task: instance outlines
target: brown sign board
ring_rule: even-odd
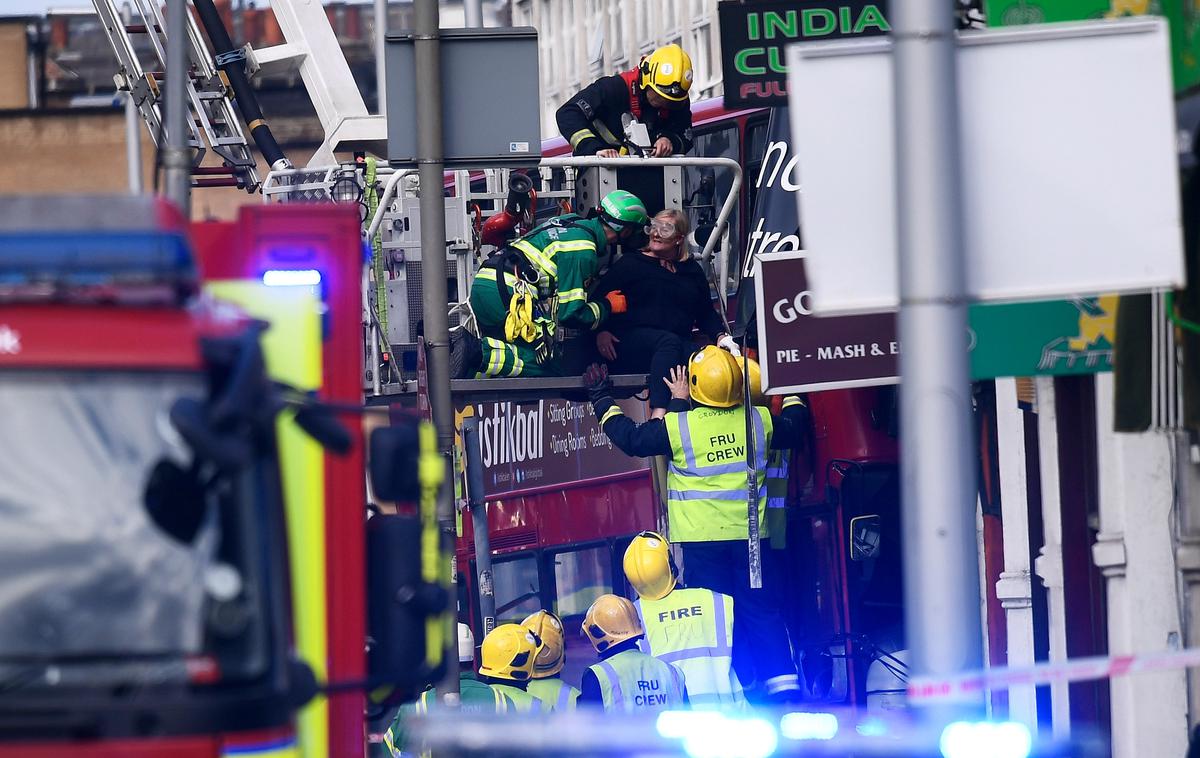
[[[650,466],[647,459],[630,457],[615,447],[600,427],[590,403],[548,398],[535,400],[485,402],[456,406],[456,425],[460,430],[462,417],[473,415],[478,418],[484,471],[485,499],[492,500],[550,490],[645,471]],[[618,401],[626,415],[638,422],[645,421],[645,404],[635,399]]]
[[[754,257],[754,277],[757,314],[759,356],[763,386],[767,394],[825,390],[895,383],[898,379],[898,349],[894,314],[878,314],[862,316],[819,317],[811,315],[811,297],[805,277],[803,251],[763,253]]]

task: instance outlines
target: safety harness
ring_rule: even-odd
[[[531,263],[525,253],[509,243],[494,253],[481,265],[496,270],[496,283],[500,301],[508,304],[504,328],[506,342],[527,342],[534,348],[537,364],[542,364],[554,354],[558,335],[556,298],[552,298],[545,311],[540,306],[540,294],[536,288],[541,272]],[[552,227],[570,229],[583,227],[575,218],[555,217],[535,227],[519,239],[526,239]],[[511,293],[505,279],[511,272],[515,280]]]

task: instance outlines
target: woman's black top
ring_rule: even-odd
[[[693,258],[675,264],[675,273],[664,268],[658,259],[641,253],[630,253],[617,260],[597,283],[593,299],[599,300],[608,292],[620,290],[627,298],[627,313],[612,315],[600,328],[618,333],[625,329],[643,327],[668,330],[688,340],[695,326],[714,340],[724,331],[723,323],[711,300],[709,284],[699,263]]]

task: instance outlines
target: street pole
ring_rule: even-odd
[[[187,0],[168,0],[167,8],[166,91],[167,102],[166,113],[166,146],[163,152],[163,163],[165,170],[165,186],[167,198],[176,204],[186,218],[190,218],[191,164],[189,145],[187,83],[189,63],[187,48],[188,38],[188,13]]]
[[[967,330],[966,277],[963,246],[956,56],[953,8],[943,0],[908,0],[892,5],[897,178],[897,223],[900,282],[901,447],[904,578],[907,638],[915,675],[936,676],[983,667],[976,534],[975,442],[971,436]],[[931,721],[947,721],[973,711],[979,704],[961,704],[929,709],[924,715]]]
[[[140,195],[143,191],[142,160],[140,134],[141,136],[140,116],[131,87],[125,96],[125,127],[127,170],[127,180],[129,193],[133,195]],[[127,25],[132,23],[133,17],[131,6],[127,2],[122,8],[122,18]]]
[[[442,103],[438,0],[416,0],[414,4],[414,73],[416,80],[417,126],[417,160],[420,191],[419,206],[421,226],[423,309],[431,407],[439,451],[445,462],[447,476],[438,500],[438,516],[449,558],[453,562],[455,525],[452,482],[453,410],[450,392],[447,278],[445,227]],[[457,703],[459,688],[458,668],[451,664],[439,690],[448,703]],[[447,634],[447,661],[457,661],[456,635]],[[452,632],[454,623],[454,606],[457,593],[452,580],[449,595]]]
[[[467,28],[479,28],[483,27],[482,0],[464,0],[464,26]]]
[[[478,418],[472,415],[463,419],[463,436],[468,502],[471,515],[476,564],[476,573],[483,635],[489,633],[495,626],[495,601],[490,542],[486,503],[484,492],[483,463]]]
[[[374,0],[374,14],[375,18],[374,33],[375,62],[377,85],[377,113],[386,117],[386,58],[385,53],[388,18],[388,0]]]

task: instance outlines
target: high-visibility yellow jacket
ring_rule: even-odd
[[[706,589],[678,588],[659,600],[640,599],[634,603],[642,619],[645,632],[642,649],[660,660],[672,664],[683,675],[690,703],[693,707],[742,708],[746,703],[741,685],[732,667],[732,653],[734,605],[732,597]]]

